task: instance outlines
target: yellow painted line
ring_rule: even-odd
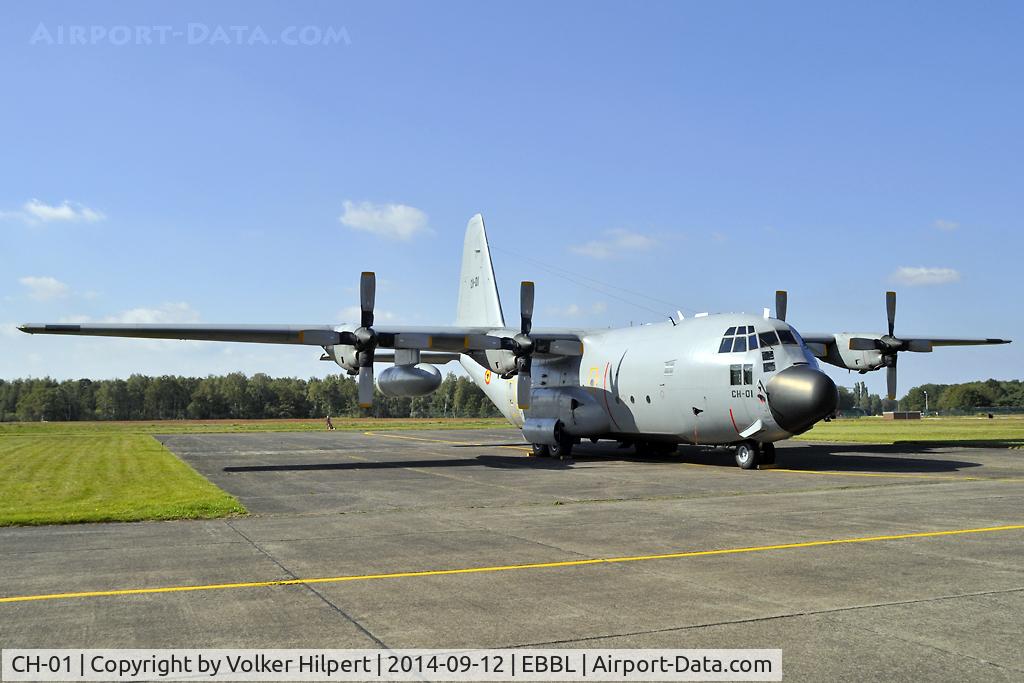
[[[10,603],[79,598],[157,594],[215,590],[317,584],[486,573],[521,570],[576,567],[582,566],[724,555],[886,541],[1020,530],[1024,530],[1024,524],[991,527],[884,535],[843,539],[836,539],[747,547],[630,556],[491,566],[312,578],[179,586],[59,593],[6,597],[0,598],[0,603]]]
[[[475,445],[471,442],[445,440],[432,438],[416,437],[403,435],[365,431],[364,435],[371,436],[419,441],[447,444],[468,446]],[[529,447],[504,445],[490,446],[482,443],[481,448],[488,447],[493,447],[519,450],[528,452],[532,451]]]
[[[400,439],[420,441],[449,444],[466,444],[467,442],[418,437],[386,433],[381,433],[370,431],[366,431],[362,434],[369,436],[375,436],[380,437]]]
[[[810,470],[779,468],[770,468],[777,472],[838,476],[869,477],[899,478],[920,479],[937,479],[959,481],[980,481],[987,478],[982,477],[964,476],[944,475],[897,473],[867,472],[847,472],[820,470]]]

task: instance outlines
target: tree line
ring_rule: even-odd
[[[97,380],[84,379],[57,381],[49,378],[0,380],[0,421],[28,421],[311,418],[364,415],[357,402],[357,383],[347,375],[333,375],[323,378],[272,378],[265,374],[232,373],[224,376],[197,377],[132,375],[127,379]],[[1024,382],[991,380],[951,385],[927,384],[912,388],[898,404],[869,393],[864,382],[858,382],[852,390],[839,386],[839,410],[857,409],[873,416],[887,409],[924,410],[927,391],[929,410],[954,412],[990,408],[1024,406]],[[368,413],[375,417],[497,417],[501,414],[471,380],[449,373],[437,391],[427,396],[411,398],[388,398],[376,391],[373,408]]]
[[[1017,380],[1006,381],[990,379],[985,381],[979,381],[957,384],[924,384],[910,389],[905,396],[898,401],[891,401],[876,394],[870,394],[864,382],[855,383],[853,390],[839,386],[839,410],[857,409],[869,415],[879,415],[884,411],[896,410],[959,413],[997,408],[1024,408],[1024,382]]]
[[[261,373],[249,376],[239,372],[202,378],[167,375],[154,377],[136,374],[126,379],[96,380],[85,379],[57,381],[49,378],[0,380],[0,421],[157,420],[196,419],[322,418],[326,416],[360,416],[366,414],[358,405],[356,380],[345,375],[333,375],[323,378],[273,378]],[[449,373],[435,393],[423,397],[390,398],[375,390],[374,404],[367,414],[377,417],[497,417],[501,414],[470,379]]]

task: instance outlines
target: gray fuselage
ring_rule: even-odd
[[[482,363],[498,368],[496,352],[462,356],[462,365],[509,421],[521,428],[532,419],[559,419],[573,437],[633,440],[641,437],[696,444],[731,444],[750,439],[764,443],[789,438],[834,411],[835,403],[826,396],[836,390],[830,379],[818,370],[817,362],[795,330],[783,321],[745,314],[720,314],[634,327],[587,331],[583,336],[583,356],[573,357],[536,357],[533,366],[533,398],[526,412],[517,408],[514,380],[504,380]],[[789,398],[797,417],[780,415],[778,408]],[[806,381],[816,384],[817,398],[804,398]]]

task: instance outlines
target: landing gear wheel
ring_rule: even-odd
[[[556,444],[550,446],[550,455],[561,460],[565,460],[571,457],[574,444],[571,438],[562,436]]]
[[[776,449],[773,443],[766,443],[761,445],[761,463],[774,465],[776,461]]]
[[[735,458],[738,466],[742,469],[756,469],[760,459],[760,450],[756,442],[743,442],[736,447]]]
[[[551,451],[549,446],[545,444],[531,444],[531,448],[530,457],[551,457]]]
[[[556,425],[554,434],[555,440],[555,444],[549,446],[551,456],[560,460],[565,460],[571,457],[574,444],[579,442],[572,437],[566,434],[560,421]]]

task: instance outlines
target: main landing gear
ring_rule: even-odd
[[[556,445],[542,444],[531,444],[530,457],[552,457],[563,461],[570,459],[575,442],[571,439],[562,439]]]
[[[563,461],[570,459],[574,445],[579,441],[563,433],[558,433],[556,444],[551,445],[547,444],[531,444],[531,457],[552,457]]]
[[[771,443],[760,444],[754,441],[745,441],[736,446],[735,457],[737,465],[742,469],[756,469],[762,465],[773,465],[775,462],[775,446]]]

